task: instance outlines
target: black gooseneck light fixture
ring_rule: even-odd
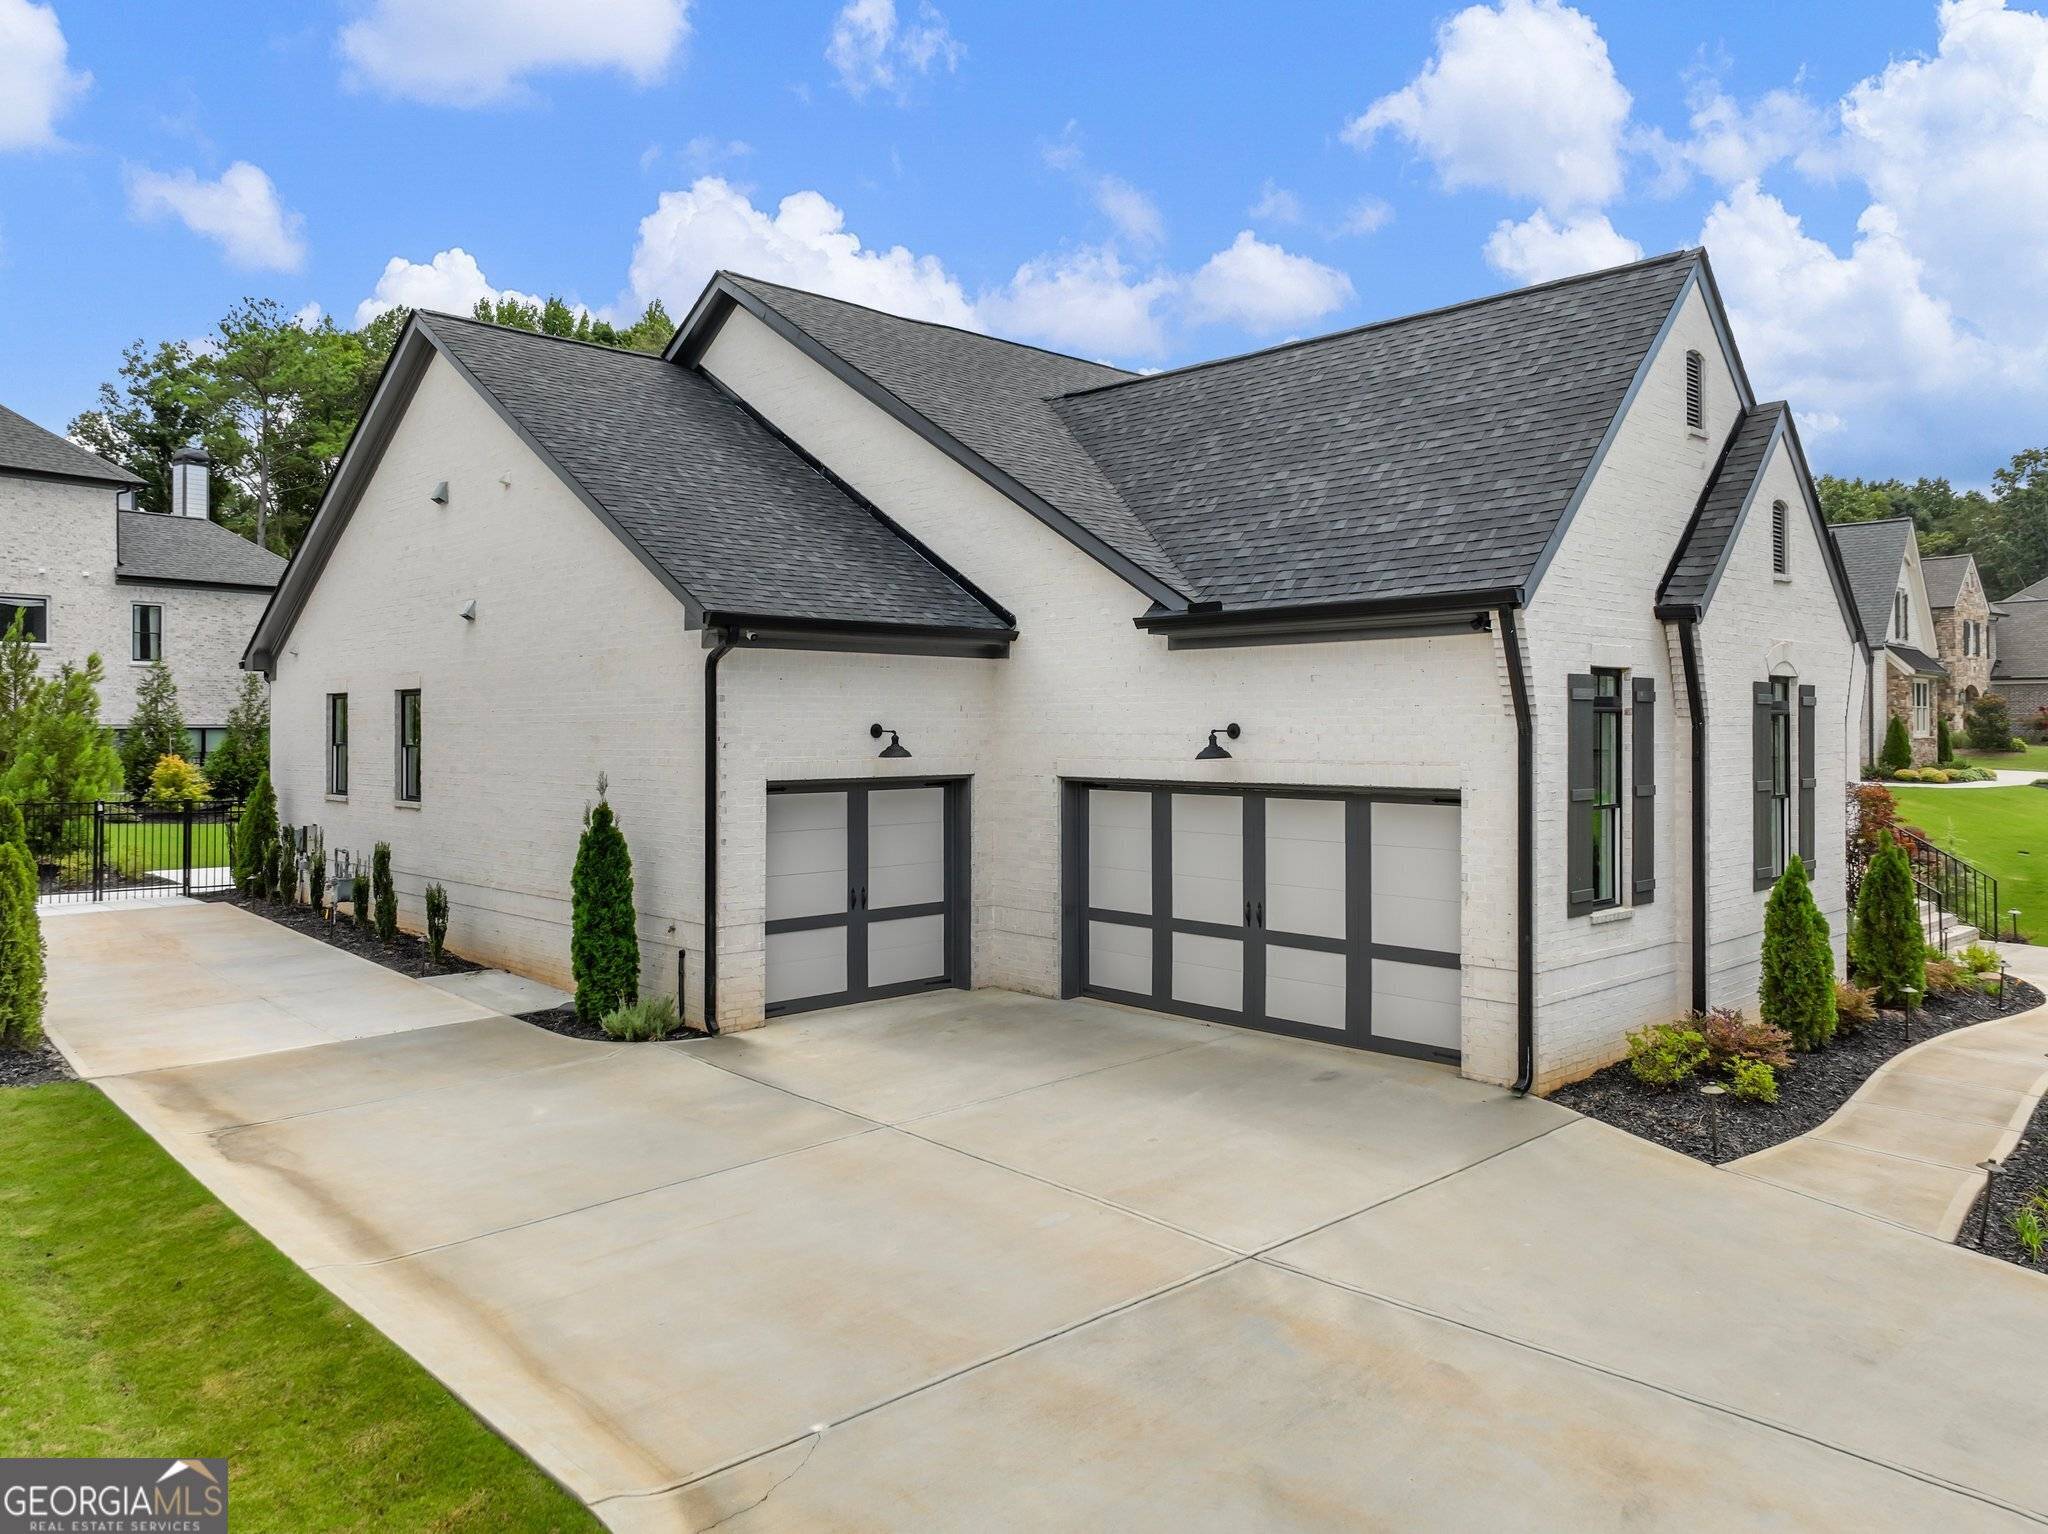
[[[878,723],[873,723],[869,731],[871,739],[880,739],[886,732],[890,743],[879,752],[879,759],[909,759],[912,755],[901,743],[895,730],[888,729]]]
[[[1223,760],[1232,758],[1232,753],[1220,744],[1217,737],[1220,733],[1232,740],[1238,740],[1242,733],[1239,724],[1233,722],[1224,727],[1208,730],[1208,744],[1197,753],[1195,760],[1200,761]]]

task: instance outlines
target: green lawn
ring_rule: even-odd
[[[2021,931],[2038,941],[2048,941],[2048,789],[2029,786],[1973,789],[1893,787],[1900,819],[1919,828],[1936,844],[2000,879],[2000,911],[2019,908]]]
[[[1995,770],[2048,772],[2048,745],[2034,744],[2022,752],[1982,752],[1961,748],[1956,751],[1957,759]]]
[[[596,1527],[586,1509],[495,1434],[421,1368],[216,1201],[91,1085],[65,1083],[0,1091],[0,1381],[0,1456],[226,1456],[233,1521],[238,1529],[564,1530]]]
[[[106,826],[106,845],[110,862],[117,862],[125,848],[133,847],[154,868],[180,868],[182,854],[182,827],[175,822],[148,825],[111,822]],[[229,828],[218,821],[193,826],[193,864],[195,868],[229,866]]]

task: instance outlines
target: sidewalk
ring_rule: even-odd
[[[1941,1239],[1953,1240],[1984,1182],[1983,1161],[2005,1159],[2023,1133],[2048,1083],[2048,1005],[2012,1018],[1984,1023],[1931,1039],[1888,1060],[1831,1119],[1807,1134],[1727,1164],[1728,1169]],[[1999,944],[2013,974],[2048,989],[2048,951],[2027,945]]]

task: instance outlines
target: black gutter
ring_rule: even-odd
[[[1691,927],[1692,967],[1690,991],[1692,1011],[1704,1014],[1708,1004],[1707,966],[1708,958],[1707,864],[1708,858],[1707,705],[1701,681],[1696,631],[1693,618],[1678,619],[1678,636],[1690,714],[1691,790],[1693,799],[1691,833]]]
[[[722,632],[717,643],[706,656],[704,711],[704,897],[703,928],[704,937],[703,984],[705,1033],[718,1034],[717,1011],[718,808],[718,708],[717,675],[720,662],[734,646],[730,632]]]
[[[1518,1072],[1513,1089],[1518,1096],[1529,1093],[1535,1076],[1535,738],[1514,607],[1502,605],[1497,612],[1517,729],[1517,1038]]]
[[[1298,622],[1310,620],[1333,622],[1426,613],[1457,615],[1481,608],[1519,606],[1523,597],[1519,587],[1501,587],[1410,597],[1363,599],[1321,603],[1279,604],[1229,609],[1213,602],[1197,602],[1185,611],[1150,610],[1134,619],[1135,626],[1144,631],[1169,634],[1178,629],[1234,624],[1253,625],[1276,621]]]

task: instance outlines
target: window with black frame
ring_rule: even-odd
[[[421,693],[417,690],[403,690],[397,693],[397,774],[397,798],[402,802],[412,803],[421,801]]]
[[[131,607],[131,659],[136,662],[153,662],[162,658],[162,607],[157,604],[133,603]]]
[[[1618,904],[1620,896],[1622,852],[1622,673],[1618,670],[1594,669],[1595,684],[1593,748],[1594,757],[1592,830],[1593,846],[1594,901],[1597,907]]]
[[[45,645],[49,643],[49,613],[47,600],[39,597],[17,596],[0,596],[0,636],[7,634],[18,619],[22,625],[24,637],[30,644]]]
[[[1791,844],[1792,762],[1791,680],[1777,677],[1771,684],[1773,707],[1771,721],[1771,853],[1773,870],[1781,873],[1786,866]]]
[[[344,797],[348,792],[348,694],[334,693],[327,696],[328,794]]]

